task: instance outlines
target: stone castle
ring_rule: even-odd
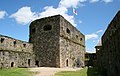
[[[60,67],[58,68],[67,67],[80,67],[84,66],[84,62],[85,44],[85,36],[79,31],[60,15],[56,15],[54,16],[48,17],[39,19],[34,21],[30,24],[30,35],[29,42],[30,43],[15,39],[14,39],[10,37],[0,35],[0,68],[7,67],[36,67],[34,66],[43,67]]]

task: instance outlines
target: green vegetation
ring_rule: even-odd
[[[84,69],[76,71],[65,71],[56,73],[55,76],[101,76],[100,73],[98,73],[96,68],[84,68]]]
[[[26,68],[12,68],[8,69],[0,69],[0,76],[32,76],[32,72],[28,71],[28,69]]]
[[[89,58],[85,58],[86,61],[91,60]]]

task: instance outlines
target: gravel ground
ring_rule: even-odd
[[[81,69],[83,68],[58,68],[44,67],[38,67],[34,68],[28,68],[31,70],[29,71],[36,72],[38,73],[34,76],[55,76],[53,75],[57,72],[64,71],[76,71]]]

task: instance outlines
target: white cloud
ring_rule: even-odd
[[[53,6],[46,6],[45,8],[44,6],[44,11],[39,14],[40,18],[54,15],[59,14],[63,15],[63,14],[67,13],[68,10],[64,7],[58,8],[53,8]]]
[[[60,6],[68,8],[73,7],[75,8],[80,5],[80,3],[87,1],[88,0],[61,0],[59,3],[59,7],[62,7]]]
[[[98,35],[94,33],[90,34],[85,35],[85,39],[86,41],[90,39],[94,39],[98,38]]]
[[[59,14],[61,15],[70,22],[73,26],[77,26],[76,22],[75,21],[74,15],[69,15],[68,13],[68,9],[71,8],[76,8],[81,5],[82,5],[82,2],[88,1],[86,0],[61,0],[58,5],[59,6],[55,8],[52,6],[47,6],[43,8],[45,10],[43,11],[38,13],[34,12],[32,12],[31,7],[26,7],[28,6],[20,8],[17,12],[11,15],[10,18],[14,18],[17,22],[18,23],[25,25],[34,20],[40,18],[51,16]],[[99,0],[91,0],[91,2],[94,2]],[[80,21],[79,19],[79,23],[82,23],[81,19]]]
[[[61,15],[70,22],[73,26],[77,26],[76,22],[75,24],[75,19],[73,15],[69,15],[68,12],[68,8],[75,8],[80,5],[81,2],[85,2],[87,0],[61,0],[59,3],[58,7],[56,8],[55,8],[52,6],[48,6],[44,7],[44,11],[39,14],[39,18],[51,16],[59,14]]]
[[[6,11],[0,11],[0,19],[2,19],[6,16],[4,15],[7,15]]]
[[[70,15],[67,14],[68,10],[66,7],[63,7],[53,8],[53,6],[46,6],[48,7],[44,7],[44,10],[46,11],[44,11],[39,14],[39,18],[51,16],[59,14],[61,15],[66,19],[72,24],[75,26],[77,26],[77,24],[75,22],[74,16]]]
[[[103,2],[108,3],[113,2],[113,0],[103,0]]]
[[[94,3],[100,1],[98,0],[90,0],[90,3]]]
[[[99,30],[95,33],[99,33],[103,32],[103,30]]]
[[[24,7],[20,8],[17,12],[11,15],[10,17],[15,19],[18,23],[26,25],[24,24],[26,24],[33,20],[40,18],[51,16],[59,14],[61,15],[70,22],[73,26],[77,26],[76,22],[75,24],[75,19],[73,15],[69,15],[68,12],[68,8],[77,7],[81,1],[82,2],[87,1],[85,0],[61,0],[59,3],[58,7],[56,8],[55,8],[52,6],[48,6],[44,7],[44,11],[40,12],[41,13],[32,12],[30,7]]]
[[[17,12],[11,15],[10,18],[14,18],[18,23],[25,25],[31,21],[35,18],[37,17],[36,13],[31,11],[31,8],[26,6],[27,7],[24,7],[20,8]]]
[[[85,39],[86,41],[90,39],[96,39],[98,38],[98,33],[104,32],[102,31],[104,30],[99,30],[95,33],[85,35]],[[95,42],[94,40],[92,41]]]
[[[97,2],[102,1],[106,3],[109,3],[114,1],[112,0],[89,0],[90,3],[94,3]]]

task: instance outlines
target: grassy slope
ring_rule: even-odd
[[[33,76],[31,74],[33,73],[29,72],[27,68],[12,68],[10,69],[0,69],[0,76]]]
[[[84,69],[77,71],[73,72],[75,71],[70,71],[64,72],[66,71],[56,73],[56,75],[54,76],[102,76],[95,70],[97,69],[91,68],[84,68]]]

